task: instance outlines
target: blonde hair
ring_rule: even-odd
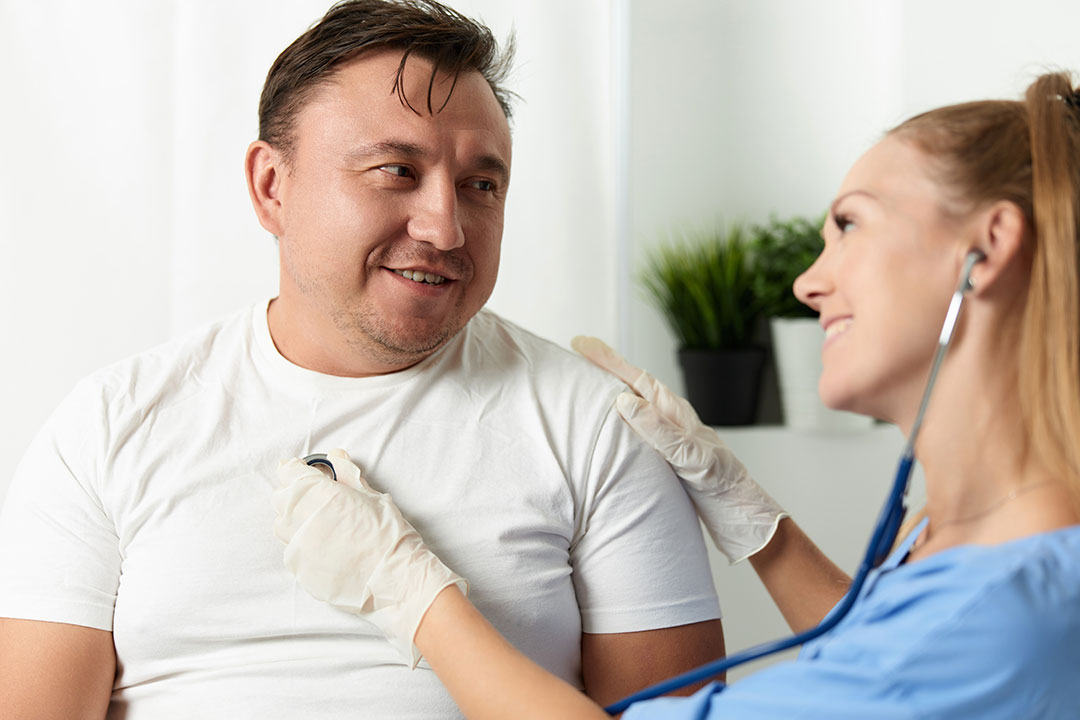
[[[1056,72],[1043,75],[1030,85],[1023,101],[982,101],[943,107],[911,118],[889,132],[927,153],[948,196],[944,203],[970,209],[1001,200],[1014,202],[1025,214],[1031,261],[1030,280],[1023,312],[1019,356],[1019,384],[1025,448],[1068,485],[1075,506],[1080,513],[1080,270],[1078,266],[1078,220],[1080,216],[1080,95],[1068,73]]]

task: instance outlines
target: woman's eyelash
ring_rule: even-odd
[[[837,228],[844,232],[846,226],[853,224],[852,219],[846,215],[838,213],[833,213],[833,221]]]

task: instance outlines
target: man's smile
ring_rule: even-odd
[[[398,275],[414,282],[432,285],[440,285],[446,282],[447,278],[440,275],[420,270],[395,270],[392,271]]]

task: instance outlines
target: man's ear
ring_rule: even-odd
[[[276,237],[280,237],[283,233],[282,207],[279,195],[281,179],[285,172],[282,156],[280,152],[265,141],[257,140],[249,145],[245,158],[245,174],[250,198],[259,221],[263,228]]]
[[[997,201],[978,215],[976,231],[977,240],[973,247],[965,249],[965,254],[971,249],[981,250],[986,259],[978,263],[972,273],[975,294],[985,294],[1005,276],[1028,261],[1025,245],[1028,229],[1023,211],[1013,201]]]

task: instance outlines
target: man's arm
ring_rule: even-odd
[[[111,695],[115,673],[115,652],[111,633],[103,630],[59,623],[0,618],[0,707],[4,708],[4,717],[11,720],[100,720],[105,717]]]
[[[712,620],[682,626],[628,633],[600,634],[582,634],[582,670],[586,693],[599,704],[606,706],[646,687],[721,657],[726,653],[721,620]],[[689,694],[700,687],[700,683],[676,694]]]
[[[582,619],[582,674],[585,691],[593,700],[604,705],[724,655],[723,629],[704,539],[692,505],[667,462],[640,439],[612,408],[605,418],[596,441],[585,486],[593,490],[586,498],[587,528],[571,549],[572,576]]]

